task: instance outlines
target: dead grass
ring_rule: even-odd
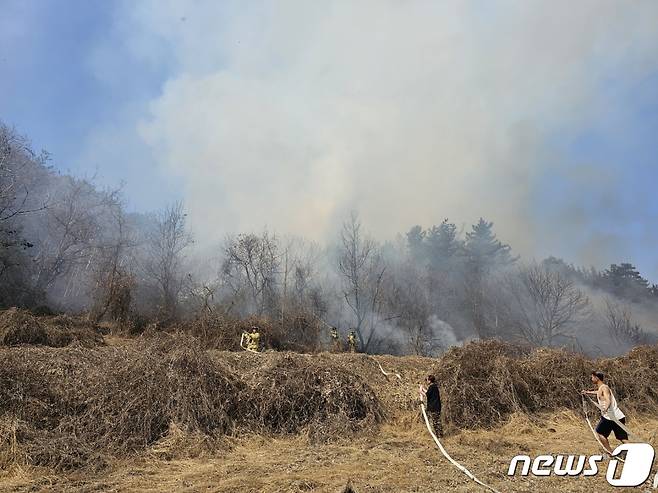
[[[610,375],[608,382],[623,408],[638,413],[658,412],[658,394],[652,384],[658,376],[658,347],[638,347],[625,356],[619,358],[600,360],[588,360],[583,355],[560,349],[532,349],[496,341],[471,342],[462,348],[453,348],[445,354],[434,368],[441,390],[445,416],[448,421],[460,428],[490,427],[507,420],[514,413],[534,414],[542,412],[555,412],[561,409],[579,410],[581,402],[580,389],[591,388],[590,375],[592,370],[599,369]]]
[[[0,342],[6,346],[12,346],[22,344],[46,344],[48,341],[48,336],[45,329],[38,319],[27,312],[13,308],[5,311],[0,314]]]
[[[382,410],[371,388],[354,374],[308,357],[300,359],[287,354],[252,355],[260,365],[259,370],[245,373],[205,351],[196,338],[180,334],[160,334],[119,346],[88,348],[77,345],[60,348],[29,346],[0,349],[0,423],[1,467],[6,469],[14,464],[44,466],[59,470],[105,467],[110,460],[150,450],[165,457],[192,455],[199,449],[210,451],[221,446],[225,437],[245,433],[302,434],[316,441],[323,441],[365,430],[371,431],[382,419]]]
[[[596,368],[611,374],[610,383],[625,411],[635,419],[658,411],[658,397],[651,385],[658,377],[658,347],[641,347],[620,358],[595,361],[561,350],[539,350],[492,341],[473,343],[449,351],[440,359],[324,353],[312,355],[283,352],[249,353],[206,350],[199,339],[186,334],[158,332],[136,339],[121,339],[117,345],[48,347],[37,341],[49,330],[87,330],[75,320],[52,316],[48,325],[19,311],[7,311],[0,316],[1,335],[17,347],[0,347],[0,474],[14,478],[28,471],[45,471],[49,474],[98,478],[132,466],[122,462],[131,457],[154,464],[194,464],[194,460],[216,460],[225,456],[234,469],[216,466],[227,475],[218,491],[346,491],[348,479],[353,478],[353,491],[394,491],[387,486],[396,483],[403,492],[455,487],[469,492],[471,485],[456,472],[436,481],[430,473],[438,462],[418,415],[417,386],[430,371],[437,375],[442,392],[448,444],[464,458],[499,472],[511,456],[557,443],[544,437],[563,437],[562,428],[579,429],[587,440],[588,432],[578,417],[581,389],[589,386],[589,372]],[[402,381],[382,375],[377,363],[402,375]],[[414,490],[417,480],[396,478],[396,473],[418,477],[423,487]],[[299,459],[301,464],[291,465],[282,450]],[[283,467],[288,473],[275,475],[266,468]],[[488,480],[508,481],[497,472]],[[261,476],[243,480],[244,471]],[[281,456],[267,456],[279,445]],[[315,476],[306,461],[316,462]],[[534,436],[537,443],[517,438]],[[81,484],[65,483],[75,490]]]
[[[484,491],[446,461],[439,453],[417,416],[408,427],[383,425],[378,434],[311,446],[301,437],[292,436],[282,437],[247,436],[236,440],[231,448],[201,458],[165,460],[149,455],[133,460],[114,463],[107,469],[92,474],[86,471],[54,476],[44,475],[41,469],[29,469],[3,478],[1,491],[19,493],[31,491],[58,492],[66,491],[87,492],[109,491],[118,493],[174,491],[188,493],[203,491],[218,493],[252,492],[267,493],[296,493],[312,491],[322,493],[343,493],[348,485],[356,493],[421,493],[433,491],[480,492]],[[603,492],[616,490],[607,484],[604,470],[594,477],[574,478],[553,476],[546,478],[521,477],[509,478],[506,474],[510,459],[516,454],[526,453],[532,456],[547,453],[596,454],[598,447],[582,419],[575,413],[534,416],[530,421],[525,415],[515,415],[498,430],[465,430],[447,437],[443,442],[448,451],[480,478],[503,492]],[[658,421],[654,418],[636,422],[638,432],[647,435],[658,427]]]
[[[250,405],[240,400],[245,387],[228,368],[211,360],[194,339],[162,337],[132,347],[88,349],[77,346],[59,349],[32,347],[0,349],[0,410],[4,419],[3,433],[5,445],[11,445],[19,451],[10,457],[22,463],[47,466],[60,470],[74,469],[87,465],[102,467],[106,457],[120,456],[143,450],[167,435],[172,423],[192,434],[199,433],[210,438],[230,433],[234,426],[234,418]]]
[[[230,368],[212,361],[194,338],[163,336],[145,342],[134,348],[115,351],[102,373],[88,379],[89,384],[84,400],[86,409],[64,430],[76,434],[83,430],[89,434],[90,441],[102,447],[124,453],[128,453],[144,449],[167,434],[172,423],[191,433],[201,433],[210,437],[230,433],[235,426],[234,418],[245,406],[239,402],[244,386]]]
[[[276,433],[304,433],[313,440],[325,440],[366,430],[372,431],[384,417],[379,401],[368,384],[357,374],[328,360],[291,353],[269,353],[264,359],[255,354],[251,359],[254,364],[244,375],[255,406],[254,415],[249,418],[253,428]]]
[[[37,317],[27,311],[14,308],[0,312],[0,346],[39,345],[54,347],[63,347],[75,343],[87,347],[93,347],[105,344],[103,338],[98,327],[86,321],[65,315],[61,315],[49,317]]]

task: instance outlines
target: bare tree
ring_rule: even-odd
[[[265,231],[261,236],[250,234],[242,234],[235,237],[229,237],[226,242],[225,257],[222,267],[222,276],[230,287],[234,299],[246,295],[250,305],[247,309],[258,315],[275,309],[277,280],[280,267],[280,259],[278,239]]]
[[[342,278],[342,294],[345,301],[354,316],[355,329],[362,351],[367,351],[376,333],[377,314],[381,301],[383,280],[386,268],[374,241],[364,236],[361,230],[362,226],[356,212],[352,212],[348,220],[344,222],[341,234],[341,242],[339,250],[338,271]]]
[[[167,207],[155,216],[155,227],[148,233],[146,241],[147,257],[143,267],[148,279],[155,285],[158,297],[158,315],[166,320],[174,320],[178,317],[179,299],[185,278],[182,272],[182,265],[184,258],[184,251],[193,243],[192,238],[186,228],[186,217],[182,203],[178,202]]]
[[[321,252],[317,244],[300,238],[287,238],[281,254],[281,282],[282,286],[281,301],[281,313],[283,318],[285,312],[289,310],[298,311],[306,311],[310,309],[312,313],[317,313],[315,302],[315,296],[320,289],[318,282],[318,265],[320,260]]]
[[[406,340],[406,345],[413,354],[427,356],[435,349],[435,343],[430,318],[432,314],[433,305],[431,301],[431,293],[427,288],[427,283],[420,271],[408,265],[397,268],[385,296],[387,310],[391,314],[385,318],[400,329]]]
[[[11,129],[0,123],[0,223],[7,221],[18,216],[40,211],[46,208],[47,202],[44,197],[37,199],[32,192],[39,175],[44,175],[46,171],[45,164],[48,159],[48,154],[44,152],[38,155],[33,152],[27,140],[19,135]]]
[[[533,344],[540,345],[552,345],[561,338],[573,338],[575,325],[584,316],[589,303],[588,299],[573,281],[559,272],[551,270],[542,265],[533,264],[527,267],[521,267],[516,277],[508,277],[506,285],[512,301],[507,305],[506,314],[508,324],[519,331],[522,338]]]
[[[208,315],[214,313],[213,305],[217,288],[217,284],[197,283],[191,283],[190,296],[196,300],[200,311],[202,315]]]
[[[49,175],[46,163],[48,156],[45,152],[37,156],[31,149],[28,141],[13,130],[0,123],[0,306],[32,304],[35,300],[31,277],[32,261],[30,253],[35,244],[25,236],[23,224],[27,215],[44,210],[47,204],[47,195],[41,188]]]
[[[108,312],[112,320],[119,322],[127,322],[132,300],[132,292],[136,281],[130,269],[129,263],[131,251],[138,245],[130,228],[121,203],[118,199],[108,206],[109,222],[105,224],[106,231],[94,254],[94,260],[92,264],[92,280],[93,284],[92,295],[93,305],[90,315],[93,320],[100,321]]]
[[[611,297],[606,300],[606,313],[607,327],[610,335],[617,345],[635,345],[647,343],[647,334],[638,323],[633,320],[631,309],[629,305],[616,302]]]
[[[72,295],[76,297],[81,293],[83,283],[76,282],[81,270],[86,270],[92,260],[94,251],[98,247],[103,227],[101,218],[109,206],[115,201],[114,192],[102,193],[97,191],[93,184],[86,180],[80,180],[69,177],[62,177],[52,186],[53,194],[51,203],[39,220],[33,227],[36,240],[34,263],[36,270],[35,287],[37,291],[44,293],[58,281],[64,279],[70,280],[59,292],[58,297],[64,300],[72,287],[75,291]]]

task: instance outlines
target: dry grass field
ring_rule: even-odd
[[[418,405],[418,385],[429,371],[438,376],[444,405],[445,447],[453,457],[498,491],[612,491],[605,479],[606,458],[596,477],[507,477],[508,465],[515,455],[565,454],[586,455],[601,453],[582,415],[579,390],[588,385],[589,372],[595,367],[605,371],[633,430],[658,449],[658,396],[653,386],[658,379],[658,347],[645,345],[620,358],[592,361],[578,354],[555,349],[534,349],[493,341],[472,343],[435,358],[269,352],[260,354],[206,350],[185,334],[158,334],[144,338],[89,337],[81,325],[46,323],[36,327],[28,315],[13,313],[4,322],[7,343],[0,347],[0,492],[140,492],[388,492],[485,491],[442,457],[424,426]],[[401,379],[383,375],[378,365],[400,374]],[[652,477],[639,490],[649,490]],[[56,341],[52,348],[43,342]]]
[[[441,456],[420,420],[410,417],[406,420],[383,426],[380,432],[353,439],[342,439],[335,443],[311,445],[306,438],[268,438],[260,436],[247,436],[227,441],[223,450],[193,458],[170,459],[164,445],[137,459],[114,462],[100,474],[83,470],[67,474],[55,474],[46,470],[16,468],[5,473],[0,490],[8,492],[173,492],[320,492],[343,493],[349,480],[357,493],[469,491],[486,491],[465,476]],[[613,491],[606,481],[604,468],[594,477],[508,478],[506,474],[510,459],[519,452],[533,456],[543,453],[596,454],[598,448],[583,419],[576,414],[565,412],[531,422],[526,416],[515,416],[498,430],[457,432],[445,438],[444,445],[453,456],[481,479],[502,492]],[[658,418],[634,422],[634,429],[644,436],[651,436],[654,447],[658,447]],[[650,489],[648,484],[639,491]]]

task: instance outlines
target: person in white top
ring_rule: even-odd
[[[604,374],[598,370],[591,373],[591,381],[597,386],[597,390],[583,391],[584,394],[596,395],[602,416],[595,430],[599,436],[601,442],[610,453],[611,449],[608,439],[608,437],[613,430],[616,438],[623,443],[629,438],[625,430],[621,428],[617,421],[625,425],[625,416],[619,408],[615,398],[610,389],[604,382]]]

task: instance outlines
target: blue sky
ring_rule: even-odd
[[[459,223],[487,214],[500,227],[499,234],[528,256],[558,255],[572,261],[603,267],[611,261],[632,261],[658,283],[658,193],[658,63],[651,26],[631,41],[614,39],[643,22],[644,11],[619,13],[619,3],[606,3],[610,24],[591,26],[591,37],[580,35],[589,13],[583,7],[563,29],[572,46],[591,42],[591,47],[565,59],[573,51],[550,31],[534,34],[535,14],[503,2],[497,23],[483,25],[481,9],[472,17],[474,29],[482,29],[481,38],[468,32],[468,8],[482,9],[479,3],[450,7],[465,18],[438,25],[450,41],[464,39],[446,68],[471,56],[454,76],[432,68],[430,61],[414,65],[406,49],[417,56],[419,46],[444,46],[445,39],[418,36],[428,12],[400,12],[382,2],[380,12],[338,4],[329,10],[254,2],[244,7],[234,2],[128,2],[92,0],[0,0],[0,118],[31,138],[35,148],[48,150],[57,169],[87,176],[98,174],[100,183],[115,185],[124,180],[126,197],[131,210],[149,211],[181,197],[189,204],[198,229],[225,223],[227,229],[290,225],[294,233],[316,235],[316,222],[326,232],[340,212],[357,203],[376,234],[384,238],[417,222],[440,222],[445,215]],[[502,182],[501,190],[479,194],[492,202],[510,200],[502,207],[466,205],[467,197],[442,189],[426,204],[412,190],[442,177],[426,163],[437,150],[464,163],[451,170],[453,189],[467,183],[480,171],[471,152],[472,138],[485,155],[494,148],[515,164],[483,170],[481,182]],[[517,150],[518,143],[485,136],[502,125],[516,127],[521,120],[539,131],[541,143],[529,150]],[[417,175],[391,202],[409,206],[381,213],[388,201],[361,189],[394,189],[401,172]],[[410,165],[385,164],[373,173],[370,166],[384,155],[407,156]],[[445,85],[445,99],[430,103],[413,92],[432,91],[437,82]],[[371,22],[384,33],[371,39],[349,38]],[[273,182],[257,184],[252,196],[245,200],[247,180],[260,175]],[[502,175],[522,175],[524,191],[517,196],[509,192],[515,183]],[[508,75],[505,63],[513,70],[538,59],[532,72]],[[555,72],[555,85],[537,89],[531,77],[551,78]],[[533,36],[527,50],[521,52],[512,36]],[[450,123],[470,129],[468,137],[442,128]],[[423,135],[426,127],[435,124],[444,141]],[[354,33],[342,23],[341,10],[356,21]],[[268,109],[260,116],[249,113],[254,100]],[[394,148],[390,136],[410,141],[407,147]],[[368,139],[383,144],[381,153],[367,147]],[[391,115],[406,124],[395,127],[386,120]],[[416,111],[425,126],[413,128]],[[314,203],[300,207],[308,199],[298,190],[306,190]],[[437,114],[444,110],[452,113],[446,123]],[[481,107],[495,114],[482,121]],[[529,225],[535,240],[524,242]],[[273,169],[294,179],[279,180]],[[521,86],[517,99],[509,83]],[[561,30],[565,13],[554,19]],[[347,132],[345,122],[359,122]],[[297,80],[309,84],[290,88]]]
[[[175,184],[163,177],[150,159],[141,159],[138,166],[132,159],[107,161],[101,156],[97,161],[84,155],[84,144],[100,125],[122,124],[121,108],[140,103],[157,95],[166,79],[165,65],[154,67],[127,56],[122,57],[121,69],[114,72],[114,80],[102,80],[94,69],[95,52],[105,39],[112,39],[117,3],[103,0],[1,0],[3,15],[0,21],[0,119],[31,139],[35,150],[46,149],[52,156],[52,164],[59,170],[83,176],[97,176],[101,183],[117,186],[124,182],[129,205],[136,210],[156,209],[167,203],[176,192]],[[144,176],[149,176],[149,188],[143,188]]]
[[[658,74],[652,74],[634,81],[612,78],[603,82],[605,86],[602,90],[606,107],[604,118],[593,121],[576,133],[557,133],[552,143],[558,152],[559,162],[547,169],[544,178],[538,182],[537,218],[551,217],[554,225],[562,216],[565,223],[572,221],[573,210],[582,211],[586,222],[565,228],[580,247],[587,249],[590,242],[595,241],[612,255],[621,249],[620,260],[631,261],[642,267],[645,273],[658,283],[658,267],[654,247],[658,230],[658,139]],[[571,178],[576,169],[593,169],[604,181],[601,185],[581,189],[582,183]],[[573,243],[551,245],[556,254],[568,257]]]
[[[58,163],[63,164],[75,154],[77,145],[84,139],[90,127],[90,122],[106,117],[111,110],[110,99],[125,96],[107,93],[89,70],[87,63],[90,48],[108,31],[112,9],[110,3],[102,2],[71,1],[65,3],[48,0],[37,3],[11,0],[3,2],[2,41],[0,48],[0,58],[2,65],[2,98],[3,118],[31,136],[36,146],[43,146],[53,153]],[[6,28],[14,23],[14,29]]]

